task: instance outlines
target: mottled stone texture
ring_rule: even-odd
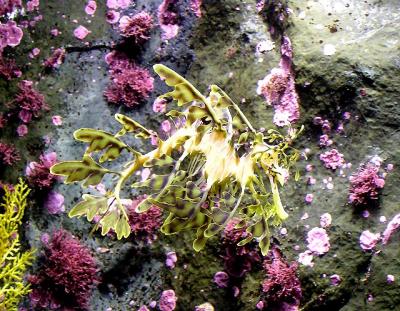
[[[37,160],[43,146],[40,136],[48,134],[52,139],[47,151],[56,151],[60,160],[78,159],[84,150],[84,145],[73,141],[72,132],[79,127],[93,127],[115,132],[114,112],[123,112],[150,128],[157,129],[163,118],[152,111],[153,99],[168,89],[154,74],[155,86],[151,98],[136,108],[130,109],[106,103],[103,93],[109,81],[104,55],[114,49],[123,50],[141,66],[150,69],[154,63],[164,63],[183,75],[205,92],[209,84],[218,84],[237,102],[256,127],[272,127],[273,111],[256,92],[257,81],[263,79],[279,62],[280,37],[285,34],[291,39],[294,50],[294,68],[301,107],[301,118],[296,125],[305,124],[305,131],[296,146],[302,151],[309,149],[298,165],[302,177],[296,184],[292,178],[281,196],[290,217],[282,226],[288,230],[284,236],[276,229],[273,239],[289,262],[297,259],[307,248],[306,237],[309,230],[320,225],[320,215],[331,213],[332,225],[326,229],[331,249],[323,256],[313,256],[314,267],[300,266],[299,273],[303,294],[301,310],[395,310],[400,302],[400,287],[399,234],[394,234],[387,245],[378,244],[374,252],[364,252],[358,244],[361,231],[383,232],[387,224],[379,221],[380,216],[386,216],[388,221],[399,212],[400,124],[400,64],[399,49],[400,1],[316,0],[268,1],[262,14],[258,14],[254,0],[203,0],[200,19],[190,9],[190,0],[177,1],[180,29],[177,37],[163,43],[159,26],[151,30],[150,39],[141,46],[121,45],[121,36],[105,21],[106,1],[98,1],[94,18],[85,14],[83,1],[43,1],[39,4],[43,19],[32,31],[25,30],[21,46],[7,52],[23,69],[23,77],[39,82],[38,87],[53,110],[34,125],[25,139],[17,141],[17,148],[25,151],[20,168],[3,172],[3,179],[22,174],[27,161]],[[194,310],[195,306],[208,301],[218,310],[254,310],[261,294],[261,283],[266,275],[258,266],[242,280],[239,294],[235,299],[231,289],[220,289],[212,281],[214,274],[223,269],[220,240],[212,239],[204,251],[194,255],[188,234],[170,237],[161,237],[150,245],[132,238],[121,241],[95,233],[89,236],[90,226],[85,219],[70,219],[65,215],[49,215],[44,209],[40,193],[28,214],[25,229],[27,244],[40,248],[40,234],[62,227],[79,237],[94,253],[101,267],[102,280],[91,301],[91,310],[136,310],[142,305],[158,299],[163,290],[174,289],[178,298],[176,310]],[[383,169],[387,163],[394,163],[394,170],[388,173],[377,206],[357,210],[348,203],[349,176],[376,154],[384,160]],[[318,156],[332,147],[337,149],[352,166],[334,171],[325,169]],[[40,63],[51,54],[51,47],[66,49],[65,62],[56,70],[46,72]],[[322,150],[318,145],[321,127],[312,123],[315,116],[328,120],[333,128],[328,134],[334,145]],[[57,185],[56,190],[63,194],[67,211],[79,200],[82,191],[78,185]],[[123,12],[134,14],[143,10],[150,12],[155,19],[161,0],[138,1]],[[8,103],[16,89],[14,84],[0,80],[0,103]],[[260,55],[255,55],[258,42],[269,40],[275,42],[275,48]],[[73,30],[80,24],[92,31],[83,42],[73,37]],[[164,266],[168,251],[176,251],[178,259],[175,269],[169,270]],[[56,128],[51,125],[51,115],[62,115],[63,125]],[[38,59],[28,61],[28,53],[35,47],[42,49]],[[339,286],[332,286],[329,277],[337,273],[341,279]],[[278,10],[274,10],[283,1],[284,19],[275,18]],[[62,35],[51,39],[50,30],[57,27]],[[309,193],[314,195],[312,203],[307,205],[303,198]],[[386,280],[388,273],[396,277],[391,285]],[[137,149],[146,149],[142,142],[134,141]],[[344,112],[351,112],[350,120],[343,120]],[[307,185],[310,176],[316,179],[316,184]],[[306,171],[306,165],[313,165],[312,172]],[[343,122],[343,132],[335,132]],[[271,26],[275,29],[274,36],[270,35]],[[4,131],[4,137],[12,134]]]

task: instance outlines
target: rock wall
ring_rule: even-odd
[[[56,151],[59,160],[76,159],[84,152],[84,145],[73,140],[72,133],[80,127],[92,127],[114,132],[117,128],[113,116],[117,112],[125,113],[149,128],[159,130],[163,115],[152,112],[152,104],[157,96],[166,92],[167,88],[155,75],[154,89],[149,98],[132,109],[107,103],[102,93],[110,81],[105,55],[114,50],[123,51],[139,65],[150,70],[153,64],[162,63],[171,67],[205,92],[209,84],[217,84],[234,99],[256,127],[273,128],[273,110],[256,91],[257,85],[280,61],[280,47],[283,36],[289,37],[293,46],[293,67],[302,116],[294,126],[305,125],[303,134],[295,146],[303,153],[298,165],[301,177],[296,183],[292,176],[281,196],[290,217],[281,227],[274,230],[272,239],[288,262],[299,261],[300,256],[313,255],[312,264],[300,259],[298,273],[302,288],[301,310],[394,310],[400,302],[398,236],[396,232],[385,246],[380,240],[370,251],[360,248],[361,232],[383,233],[390,220],[399,212],[399,192],[398,187],[400,159],[399,108],[400,69],[398,28],[400,21],[398,1],[299,1],[202,0],[200,18],[192,8],[192,0],[177,1],[173,9],[179,17],[179,33],[169,40],[161,39],[162,31],[157,24],[151,31],[149,40],[137,47],[124,43],[117,26],[106,23],[107,1],[97,1],[97,9],[93,16],[86,14],[83,1],[41,1],[38,12],[22,12],[17,21],[40,15],[44,18],[25,30],[21,45],[3,51],[6,56],[15,59],[22,72],[22,79],[32,80],[44,95],[51,110],[30,126],[27,136],[17,138],[14,124],[1,130],[2,139],[14,142],[23,157],[17,166],[1,168],[1,180],[13,183],[30,161],[36,161],[42,152]],[[64,185],[59,183],[53,188],[64,196],[65,213],[51,215],[43,207],[47,194],[36,190],[24,226],[26,245],[42,250],[41,235],[57,228],[64,228],[78,237],[93,253],[100,266],[101,281],[91,299],[90,310],[138,310],[143,305],[150,307],[152,301],[158,301],[163,290],[173,289],[178,297],[176,310],[194,310],[195,306],[209,301],[217,311],[263,309],[259,302],[268,300],[260,287],[265,275],[260,262],[255,263],[250,271],[226,288],[219,288],[213,281],[214,273],[224,270],[224,251],[220,237],[212,239],[204,251],[196,253],[192,250],[190,233],[174,236],[160,235],[152,244],[132,237],[119,241],[112,235],[103,237],[98,233],[89,234],[92,226],[84,219],[68,218],[67,212],[80,198],[82,191],[79,185]],[[360,165],[372,161],[380,162],[380,175],[385,174],[385,185],[374,203],[356,207],[349,203],[350,177]],[[330,246],[324,254],[307,253],[307,235],[314,227],[322,227],[320,216],[327,213],[331,216],[331,224],[325,227]],[[123,16],[148,11],[157,23],[157,10],[162,0],[138,1],[119,10]],[[319,155],[336,148],[343,155],[344,161],[336,170],[326,168]],[[15,97],[18,78],[8,82],[0,78],[0,102],[4,105]],[[57,69],[45,70],[42,63],[57,48],[65,48],[65,61]],[[175,250],[178,259],[175,268],[169,269],[165,266],[166,254]],[[79,40],[72,34],[79,24],[91,31],[85,39]],[[64,119],[61,126],[52,125],[50,118],[58,114]],[[27,55],[36,47],[41,53],[34,59]],[[139,149],[148,148],[136,140],[133,145]],[[59,36],[51,36],[51,29],[59,29]],[[33,272],[40,268],[39,260],[33,267]],[[28,297],[24,303],[28,309],[31,303]],[[394,275],[394,282],[388,281],[388,275]]]

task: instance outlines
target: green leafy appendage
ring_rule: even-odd
[[[238,244],[243,245],[256,238],[264,256],[269,248],[270,233],[269,226],[278,225],[288,217],[281,202],[278,188],[283,185],[293,163],[297,161],[298,152],[290,146],[301,130],[288,129],[288,135],[284,136],[272,129],[266,132],[255,130],[238,106],[216,85],[211,86],[209,96],[205,97],[189,82],[172,70],[158,63],[153,69],[173,90],[159,97],[173,99],[181,110],[171,110],[165,115],[182,125],[166,140],[161,139],[153,132],[126,116],[118,114],[114,117],[123,127],[115,134],[93,129],[81,129],[75,132],[74,138],[89,144],[82,161],[69,161],[56,164],[50,169],[53,174],[66,176],[65,182],[82,181],[84,186],[99,184],[105,174],[114,174],[118,177],[114,187],[103,196],[84,195],[83,200],[69,212],[69,216],[86,216],[90,222],[96,215],[101,217],[99,224],[103,235],[112,229],[116,232],[118,238],[127,237],[130,233],[124,200],[119,196],[137,171],[146,167],[151,169],[152,174],[147,180],[130,184],[135,188],[145,188],[148,196],[137,208],[137,212],[145,212],[154,204],[169,213],[160,230],[166,234],[174,234],[184,230],[195,230],[197,235],[192,245],[196,251],[201,250],[208,239],[223,230],[233,217],[241,219],[239,225],[245,227],[249,236]],[[120,140],[128,134],[132,134],[137,138],[144,139],[157,138],[157,148],[143,155]],[[121,171],[110,170],[98,164],[116,160],[124,151],[131,154],[131,161],[126,164]]]

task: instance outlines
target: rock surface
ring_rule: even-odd
[[[105,1],[97,2],[97,9],[93,17],[86,15],[82,1],[63,1],[41,1],[40,11],[44,19],[33,28],[25,30],[21,45],[7,52],[23,68],[23,78],[38,81],[38,88],[45,96],[52,110],[35,123],[28,136],[15,142],[24,157],[20,167],[1,171],[2,179],[8,181],[22,174],[27,161],[36,160],[42,149],[56,151],[60,160],[78,159],[85,147],[72,139],[72,132],[81,127],[90,127],[113,131],[118,127],[112,116],[117,112],[125,113],[149,128],[158,129],[163,117],[152,112],[152,104],[157,95],[168,90],[155,74],[155,88],[150,98],[133,110],[106,103],[102,93],[109,81],[104,55],[114,49],[123,49],[142,66],[149,69],[156,63],[164,63],[183,75],[203,92],[211,84],[217,84],[235,100],[256,127],[272,128],[273,109],[256,93],[257,81],[263,79],[280,61],[280,39],[284,34],[292,40],[297,91],[300,97],[301,117],[296,126],[304,123],[306,129],[296,146],[304,154],[298,165],[301,177],[297,184],[293,178],[283,191],[282,199],[290,216],[283,226],[288,233],[278,228],[274,231],[274,243],[279,246],[288,261],[296,261],[301,253],[307,250],[307,232],[320,225],[321,214],[328,213],[332,216],[332,224],[326,228],[331,249],[324,255],[314,256],[312,267],[300,265],[299,272],[303,292],[300,310],[393,310],[399,305],[400,289],[399,233],[395,233],[387,245],[378,244],[373,251],[362,251],[358,239],[364,230],[383,232],[387,224],[380,221],[380,216],[385,216],[388,221],[399,212],[400,193],[397,184],[400,177],[400,150],[397,145],[400,140],[400,111],[398,91],[400,87],[399,29],[400,25],[399,1],[313,0],[268,1],[260,15],[253,0],[203,0],[201,7],[202,15],[199,19],[190,8],[191,0],[180,1],[176,8],[180,21],[180,29],[176,37],[168,41],[161,41],[161,29],[157,26],[152,30],[150,40],[138,49],[121,45],[118,33],[105,19],[106,8]],[[163,290],[174,289],[178,298],[176,310],[193,310],[196,306],[208,301],[218,310],[254,310],[261,297],[261,282],[266,276],[259,265],[243,278],[238,296],[234,297],[232,288],[218,288],[212,281],[214,274],[224,269],[219,238],[212,239],[204,251],[197,254],[192,251],[189,233],[171,237],[161,236],[150,245],[132,238],[120,241],[111,236],[102,237],[99,233],[89,234],[91,226],[85,219],[70,219],[66,214],[50,215],[42,208],[43,194],[38,193],[38,199],[27,216],[25,231],[28,245],[41,249],[40,235],[62,226],[80,238],[93,252],[100,265],[102,280],[92,299],[90,310],[134,310],[158,300]],[[388,171],[378,205],[355,210],[348,202],[349,177],[361,165],[375,156],[383,159],[382,172],[388,163],[394,164],[394,170]],[[347,166],[334,171],[326,168],[320,160],[320,154],[334,148],[343,154]],[[67,51],[65,62],[57,69],[50,72],[44,71],[41,62],[50,55],[52,48],[64,47]],[[59,185],[55,189],[63,194],[67,211],[78,201],[82,193],[80,185]],[[128,14],[146,10],[156,17],[161,0],[138,1],[123,11]],[[318,145],[323,129],[313,121],[316,116],[330,122],[331,129],[328,134],[333,144],[325,148]],[[0,103],[9,102],[15,92],[15,84],[0,80]],[[168,270],[165,266],[166,253],[173,250],[178,254],[176,269]],[[92,31],[82,42],[73,36],[74,29],[81,24]],[[272,49],[257,54],[256,49],[260,42],[274,42]],[[29,51],[38,46],[41,51],[39,58],[27,61]],[[64,123],[58,128],[51,124],[51,115],[61,115]],[[335,274],[340,276],[341,283],[334,287],[330,277]],[[14,139],[14,129],[1,132],[5,138]],[[52,38],[49,31],[57,26],[62,35]],[[52,142],[46,146],[40,138],[48,134]],[[312,203],[305,202],[305,194],[313,194]],[[135,140],[135,148],[142,149],[147,147]],[[386,281],[389,274],[395,277],[393,284]],[[315,179],[315,184],[307,184],[311,177]]]

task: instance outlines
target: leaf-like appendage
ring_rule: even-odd
[[[196,212],[196,206],[198,202],[187,200],[189,199],[184,199],[176,197],[174,193],[169,193],[163,196],[157,200],[155,199],[148,200],[153,204],[172,213],[177,216],[182,218],[189,217],[193,217]]]
[[[75,139],[84,142],[89,143],[87,153],[93,152],[97,152],[106,149],[102,156],[100,157],[99,162],[101,163],[105,161],[111,161],[117,158],[121,153],[123,149],[127,148],[127,145],[119,139],[113,135],[107,132],[99,130],[87,128],[83,128],[74,132]]]
[[[271,235],[267,234],[259,241],[259,245],[262,255],[265,256],[267,255],[269,250],[270,244],[270,236]]]
[[[165,114],[168,117],[176,118],[181,117],[186,117],[186,113],[179,111],[175,110],[171,110]]]
[[[141,201],[138,205],[135,210],[135,212],[140,213],[146,212],[146,211],[150,209],[153,205],[148,199],[150,198],[148,196],[147,198]]]
[[[94,196],[87,194],[85,194],[81,197],[85,200],[80,202],[72,208],[68,214],[70,218],[75,217],[79,217],[85,215],[90,222],[96,215],[100,215],[106,212],[108,207],[107,203],[108,199],[107,197],[100,197]]]
[[[146,139],[150,138],[153,133],[137,122],[126,116],[121,114],[117,114],[116,113],[115,118],[119,123],[123,125],[123,128],[115,135],[118,136],[122,136],[126,134],[127,132],[130,133],[134,133],[135,137],[137,138],[141,138]]]
[[[208,239],[209,238],[205,237],[204,233],[206,229],[208,224],[207,223],[202,226],[198,228],[196,234],[196,238],[193,242],[193,249],[198,252],[202,250],[205,246],[206,243]]]
[[[119,210],[115,210],[108,213],[101,219],[99,223],[101,226],[101,233],[103,236],[107,234],[111,229],[117,234],[117,238],[120,239],[124,237],[127,238],[131,232],[129,223],[128,222],[124,215],[120,214]]]
[[[170,175],[154,175],[149,178],[145,180],[142,182],[137,182],[132,185],[132,187],[136,188],[143,187],[148,187],[152,189],[154,191],[159,191],[163,189],[168,183],[168,182]]]
[[[162,155],[158,158],[154,158],[145,162],[143,165],[145,167],[155,167],[169,166],[174,164],[175,162],[175,160],[171,157],[167,155],[163,154],[165,155]]]
[[[203,108],[196,106],[191,106],[189,109],[187,116],[187,119],[188,125],[192,124],[198,120],[202,119],[205,117],[209,116],[209,115],[208,111],[204,108]]]
[[[172,97],[173,99],[178,101],[178,106],[181,106],[185,104],[196,100],[204,102],[204,98],[198,90],[189,82],[181,76],[174,71],[165,66],[161,64],[157,64],[153,66],[154,71],[160,76],[160,78],[164,80],[167,85],[175,87],[174,91],[168,93],[163,96],[168,97]]]
[[[68,184],[77,181],[81,181],[85,180],[82,186],[86,187],[89,185],[96,185],[100,183],[103,177],[106,173],[110,173],[110,171],[98,164],[88,155],[84,155],[82,161],[69,161],[61,162],[56,164],[51,167],[50,172],[55,175],[59,175],[68,177],[64,182]]]
[[[210,85],[211,91],[209,96],[213,105],[217,108],[221,109],[230,107],[233,103],[233,102],[225,92],[216,85]]]

